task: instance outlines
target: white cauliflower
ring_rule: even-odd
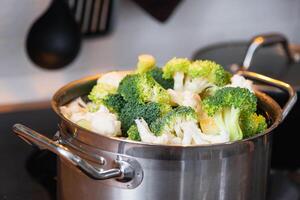
[[[215,87],[215,85],[211,83],[207,80],[203,78],[194,78],[188,77],[185,79],[184,90],[186,91],[190,91],[195,93],[199,93],[203,92],[206,88]]]
[[[91,118],[91,129],[97,133],[108,136],[120,136],[121,134],[121,122],[119,121],[118,120],[116,115],[115,114],[99,111],[96,112],[91,114],[93,115]]]
[[[185,122],[179,123],[174,126],[175,134],[165,133],[164,133],[160,136],[155,136],[153,132],[150,130],[148,125],[144,120],[143,118],[139,119],[136,119],[135,121],[141,140],[141,141],[146,142],[157,144],[170,144],[187,145],[198,144],[208,144],[211,142],[204,140],[201,136],[201,130],[195,126],[194,122]]]
[[[87,105],[83,102],[81,98],[78,98],[67,105],[65,106],[60,107],[61,113],[67,118],[73,122],[81,126],[97,133],[109,136],[117,136],[121,135],[121,122],[117,120],[117,116],[114,114],[109,112],[109,111],[104,105],[100,105],[98,111],[96,112],[88,112],[88,110]]]
[[[139,119],[136,119],[135,122],[137,126],[138,131],[140,135],[141,141],[146,142],[158,144],[168,144],[170,140],[171,139],[169,135],[165,134],[164,134],[161,136],[155,136],[150,130],[148,125],[143,118]]]
[[[114,72],[109,72],[104,74],[97,80],[97,84],[102,83],[110,85],[116,87],[114,88],[118,88],[119,84],[124,77],[130,73],[131,72],[122,72],[112,71]]]
[[[199,108],[201,99],[199,95],[195,93],[188,91],[177,91],[170,89],[167,90],[171,98],[171,102],[177,105],[185,106],[189,106],[193,108],[193,109],[197,111]]]
[[[230,133],[221,132],[217,134],[207,134],[201,133],[200,136],[202,139],[210,144],[212,144],[228,142],[230,141],[229,134]]]
[[[78,113],[83,113],[87,112],[87,106],[85,102],[79,97],[72,101],[68,104],[64,106],[61,106],[60,109],[61,113],[67,118],[70,118],[73,114]]]
[[[228,87],[236,87],[245,88],[251,91],[252,93],[253,91],[253,82],[244,78],[243,76],[236,74],[231,77],[231,84],[225,86]]]

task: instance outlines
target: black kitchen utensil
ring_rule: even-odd
[[[84,36],[95,36],[102,35],[108,33],[111,27],[112,19],[112,13],[114,1],[112,0],[68,0],[69,7],[70,7],[76,20],[80,26],[81,32]]]
[[[177,6],[181,1],[182,0],[132,0],[135,2],[149,14],[160,22],[165,22],[170,16],[173,12]]]
[[[76,22],[67,4],[62,0],[53,0],[49,7],[46,11],[32,26],[28,34],[26,42],[26,47],[28,55],[33,62],[37,65],[43,68],[50,69],[56,69],[61,68],[71,63],[77,55],[80,49],[81,43],[81,36],[78,24]]]
[[[300,72],[299,51],[295,51],[288,43],[286,37],[280,34],[265,34],[254,37],[251,41],[231,42],[213,45],[200,49],[193,55],[193,59],[206,59],[213,60],[222,65],[228,70],[233,72],[241,68],[263,74],[290,83],[297,91],[298,95],[300,95]],[[274,134],[274,138],[272,156],[272,167],[288,169],[296,169],[300,167],[300,159],[296,158],[295,153],[300,151],[299,140],[300,142],[300,136],[298,133],[298,122],[300,118],[300,102],[298,101],[285,122],[281,124],[276,131],[278,134]],[[280,102],[284,103],[286,101],[287,95],[281,91],[270,88],[264,86],[260,86],[262,90],[271,96],[280,103]]]

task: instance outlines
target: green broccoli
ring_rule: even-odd
[[[212,61],[206,60],[198,60],[194,62],[193,62],[188,69],[187,73],[187,77],[185,81],[185,89],[193,92],[200,93],[206,89],[210,87],[216,87],[214,86],[221,87],[230,83],[231,74],[229,72],[225,71],[223,67],[220,65]]]
[[[134,74],[128,75],[121,81],[119,86],[118,89],[118,93],[122,95],[125,100],[129,102],[135,102],[144,103],[151,102],[164,103],[168,104],[170,101],[170,97],[167,91],[154,80],[150,75],[146,73],[141,73],[143,74]]]
[[[133,123],[132,127],[131,125],[127,132],[128,138],[128,139],[136,141],[141,141],[141,140],[138,129],[135,123],[134,125]]]
[[[188,121],[192,121],[197,122],[197,115],[195,111],[191,107],[179,106],[178,107],[169,112],[165,115],[163,117],[159,118],[152,123],[150,124],[150,128],[153,133],[157,136],[164,134],[172,133],[173,135],[175,132],[175,128],[174,130],[175,125],[178,125],[183,122]]]
[[[206,98],[202,101],[202,105],[203,109],[209,116],[213,118],[220,131],[224,133],[228,133],[231,141],[239,140],[243,138],[243,133],[241,128],[239,124],[239,120],[241,113],[245,114],[250,113],[255,113],[257,105],[257,100],[256,96],[247,89],[243,88],[235,87],[237,88],[231,87],[225,87],[216,91],[214,95]]]
[[[204,143],[200,135],[201,131],[199,127],[198,126],[197,119],[197,115],[195,111],[190,107],[183,106],[179,106],[171,111],[165,115],[157,119],[152,123],[150,125],[150,130],[157,136],[161,136],[165,134],[168,135],[173,135],[181,139],[183,145],[187,145],[192,143],[193,140],[195,144],[200,144]]]
[[[173,88],[174,82],[173,78],[171,78],[167,79],[163,78],[163,72],[161,68],[156,67],[147,72],[148,74],[154,78],[157,83],[158,83],[165,89]]]
[[[180,91],[185,90],[192,91],[190,92],[200,93],[206,89],[210,87],[221,87],[225,85],[230,83],[231,74],[225,70],[222,66],[212,61],[206,60],[198,60],[191,63],[188,59],[184,58],[173,58],[164,65],[163,70],[163,78],[174,78],[174,90]]]
[[[267,129],[267,125],[265,117],[261,115],[257,115],[256,113],[252,113],[248,114],[248,113],[243,114],[242,112],[239,123],[243,133],[243,138],[247,138],[255,135],[256,134],[261,133]]]
[[[168,79],[174,78],[174,90],[176,90],[180,91],[184,90],[184,79],[189,67],[190,67],[191,62],[188,59],[184,58],[176,58],[176,57],[172,59],[165,64],[162,69],[163,71],[163,78]]]
[[[124,106],[126,102],[125,101],[121,95],[119,94],[110,94],[106,96],[102,99],[102,104],[107,107],[110,111],[116,113],[120,113],[121,110]]]
[[[88,97],[92,102],[98,105],[102,103],[102,99],[108,95],[109,94],[115,94],[117,92],[117,88],[111,85],[103,83],[97,83],[92,89]]]
[[[155,67],[156,62],[154,57],[151,55],[147,55],[143,54],[145,55],[140,55],[138,58],[137,68],[136,72],[139,73],[143,73],[148,71]]]
[[[163,116],[166,111],[168,106],[157,103],[152,102],[144,104],[143,104],[136,102],[127,102],[121,110],[120,114],[119,115],[119,120],[121,121],[123,134],[124,133],[126,133],[130,127],[134,124],[135,124],[134,120],[139,118],[143,118],[148,124],[150,124],[158,118],[162,116]]]
[[[99,108],[100,104],[105,106],[112,112],[116,112],[116,113],[120,112],[120,109],[124,106],[125,102],[123,98],[120,94],[117,94],[117,88],[108,84],[102,83],[98,83],[98,84],[94,86],[88,97],[92,102],[88,104],[88,108],[90,112],[96,112]]]

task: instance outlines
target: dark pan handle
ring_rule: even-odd
[[[268,85],[273,86],[282,90],[288,93],[289,97],[287,102],[282,109],[282,122],[288,114],[290,112],[297,100],[297,94],[292,86],[286,83],[269,77],[256,73],[248,71],[242,70],[237,73],[243,76],[252,80],[264,83]]]
[[[290,63],[294,63],[294,59],[289,48],[289,44],[287,39],[284,35],[277,33],[273,33],[271,34],[264,34],[253,37],[250,42],[247,49],[242,66],[243,70],[248,70],[251,65],[252,60],[255,53],[260,47],[264,47],[271,46],[279,44],[281,45],[287,57],[287,61]]]

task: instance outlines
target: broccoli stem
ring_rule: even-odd
[[[230,139],[230,141],[234,141],[242,139],[243,136],[242,131],[239,124],[240,109],[237,109],[233,107],[227,109],[226,108],[224,112],[225,124],[229,133]]]
[[[173,79],[174,77],[174,90],[178,91],[182,91],[183,90],[184,80],[184,73],[182,72],[177,72],[175,73]]]

